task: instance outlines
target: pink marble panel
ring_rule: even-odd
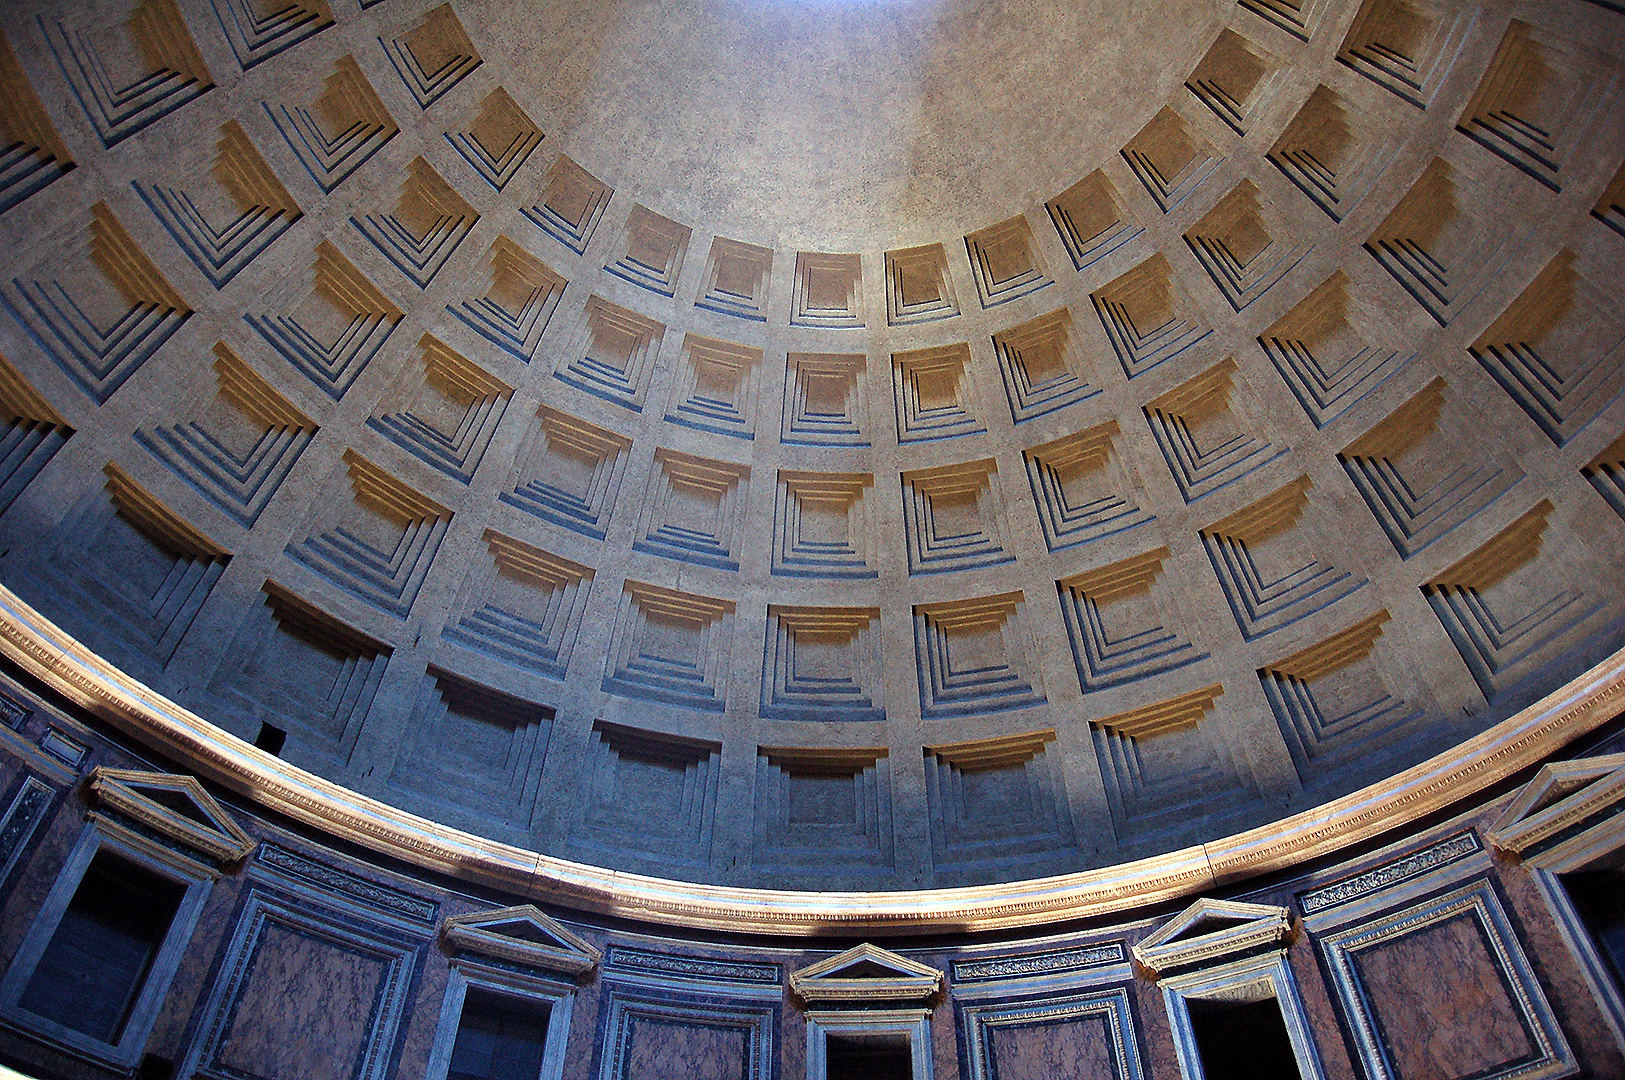
[[[1448,1080],[1484,1074],[1533,1055],[1536,1049],[1522,1026],[1520,1010],[1509,989],[1477,919],[1463,913],[1356,952],[1353,961],[1401,1080]]]
[[[374,1003],[385,972],[385,960],[358,954],[331,942],[273,922],[265,926],[254,961],[253,970],[245,980],[233,1021],[219,1048],[219,1064],[267,1080],[350,1080],[365,1049]]]

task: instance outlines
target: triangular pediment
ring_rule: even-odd
[[[97,808],[91,815],[124,831],[146,847],[154,843],[154,833],[166,849],[199,858],[209,867],[216,868],[242,861],[252,849],[255,843],[193,776],[99,767],[91,772],[87,789]]]
[[[1132,948],[1136,959],[1152,973],[1164,973],[1177,969],[1218,965],[1229,959],[1278,945],[1286,939],[1290,929],[1290,913],[1283,907],[1203,898],[1194,902],[1177,916]]]
[[[601,960],[601,953],[589,943],[532,905],[527,904],[447,918],[442,931],[443,939],[454,951],[566,974],[578,978],[593,970]]]
[[[1498,849],[1556,871],[1574,870],[1625,845],[1625,754],[1615,754],[1548,763],[1521,789],[1488,831],[1489,840]]]
[[[791,973],[790,988],[804,1000],[829,1002],[900,1001],[928,998],[940,990],[943,978],[942,971],[871,944],[865,943]]]

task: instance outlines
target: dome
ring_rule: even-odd
[[[1610,4],[1097,0],[516,3],[511,0],[145,0],[12,5],[0,19],[0,124],[11,144],[0,178],[0,394],[9,426],[0,471],[0,583],[142,701],[173,703],[241,790],[296,781],[480,850],[555,859],[559,874],[633,874],[655,885],[853,894],[977,887],[1202,859],[1248,829],[1303,839],[1309,821],[1354,826],[1361,803],[1423,789],[1417,767],[1447,754],[1491,768],[1508,726],[1625,644],[1625,129],[1619,12]],[[186,722],[143,737],[172,751]]]

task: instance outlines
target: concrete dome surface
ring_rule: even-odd
[[[866,2],[529,4],[494,0],[141,0],[135,3],[14,3],[0,15],[0,124],[11,144],[0,170],[0,400],[8,426],[0,473],[0,582],[94,655],[229,734],[364,798],[515,849],[660,880],[753,888],[877,892],[1017,882],[1162,856],[1311,812],[1481,736],[1596,665],[1625,643],[1625,40],[1615,5],[1577,2]]]

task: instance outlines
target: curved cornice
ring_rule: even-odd
[[[1159,856],[1081,872],[989,886],[889,892],[783,891],[712,886],[613,871],[495,842],[418,817],[297,768],[244,742],[128,677],[0,586],[0,652],[62,695],[146,744],[161,748],[183,766],[271,810],[403,862],[564,907],[691,928],[786,935],[931,933],[1027,927],[1112,913],[1199,893],[1223,884],[1335,854],[1461,801],[1541,761],[1610,719],[1625,688],[1625,649],[1486,732],[1380,783],[1268,825]]]

